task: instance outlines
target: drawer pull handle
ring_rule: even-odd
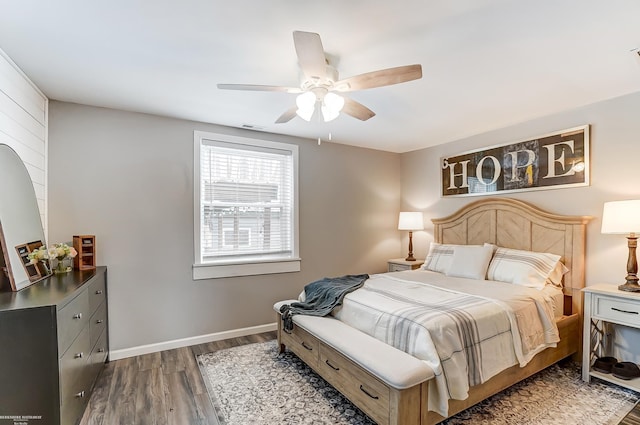
[[[85,392],[84,390],[76,394],[75,395],[76,398],[84,398],[85,396]]]
[[[101,353],[105,352],[105,349],[104,348],[100,348],[97,350],[100,354]]]
[[[336,371],[338,371],[341,369],[338,367],[336,367],[331,364],[328,359],[324,361],[326,362],[325,363],[330,367]]]
[[[301,344],[304,348],[310,351],[314,350],[313,349],[313,348],[309,346],[303,341]]]
[[[622,313],[631,314],[640,314],[636,311],[629,311],[620,309],[613,307],[611,307],[612,310],[617,311]]]
[[[75,354],[74,358],[79,359],[79,358],[83,358],[84,356],[83,352],[82,352]]]
[[[81,319],[82,317],[82,313],[78,313],[73,315],[73,319]]]
[[[360,386],[360,390],[373,399],[379,399],[379,397],[377,396],[375,396],[370,393],[361,385]]]
[[[102,324],[104,321],[103,319],[99,319],[95,322],[98,324]]]
[[[95,293],[97,295],[103,294],[103,290],[96,290]]]

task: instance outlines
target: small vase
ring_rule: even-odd
[[[55,273],[57,274],[61,274],[65,273],[70,272],[72,268],[71,269],[70,263],[68,258],[65,258],[61,259],[55,259],[56,263],[54,268],[53,268]]]

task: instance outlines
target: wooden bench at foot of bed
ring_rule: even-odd
[[[292,331],[285,331],[278,313],[278,342],[282,353],[287,347],[322,377],[380,425],[435,425],[446,418],[427,410],[428,381],[434,377],[433,371],[423,362],[331,317],[320,317],[297,315],[293,317],[294,327]],[[449,400],[449,415],[453,415],[502,390],[573,354],[579,346],[580,330],[579,315],[571,315],[557,319],[561,340],[556,348],[549,348],[538,354],[523,369],[516,365],[502,372],[483,384],[472,388],[466,400]],[[280,303],[273,307],[278,311]]]

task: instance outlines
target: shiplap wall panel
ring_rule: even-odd
[[[29,113],[25,113],[25,110],[4,92],[0,90],[0,110],[11,119],[41,140],[44,140],[45,136],[44,125]]]
[[[23,161],[32,180],[46,235],[47,181],[46,175],[47,167],[48,99],[28,78],[4,52],[0,49],[0,142],[11,147]]]
[[[44,152],[44,140],[40,138],[31,132],[29,130],[0,110],[0,130],[21,144],[37,152]]]
[[[5,93],[19,105],[28,114],[32,116],[39,121],[41,125],[46,126],[46,121],[47,99],[10,59],[4,52],[0,51],[0,56],[3,60],[0,60],[0,86]]]
[[[4,132],[5,128],[0,118],[0,143],[6,144],[12,147],[20,157],[25,164],[44,171],[45,167],[45,156],[43,151],[44,146],[36,149],[32,148],[18,137],[13,137]],[[31,179],[35,179],[33,175]],[[2,114],[0,111],[0,117]],[[40,183],[44,183],[41,180]]]

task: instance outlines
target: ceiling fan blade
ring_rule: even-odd
[[[237,84],[217,84],[218,89],[233,90],[261,91],[272,91],[279,92],[296,93],[300,93],[303,91],[299,88],[279,86],[259,85]]]
[[[375,113],[365,106],[360,103],[349,98],[345,97],[344,99],[345,101],[344,106],[341,112],[342,112],[360,120],[365,121],[375,116]]]
[[[281,123],[285,123],[289,121],[295,117],[296,116],[297,106],[293,106],[293,107],[284,112],[284,113],[274,122],[278,124]]]
[[[307,78],[320,79],[326,77],[326,68],[327,64],[325,54],[319,34],[300,31],[293,31],[294,43],[300,67]]]
[[[341,80],[335,83],[334,90],[341,92],[346,92],[366,89],[391,85],[401,83],[418,79],[422,77],[422,65],[416,64],[380,70],[358,75]]]

